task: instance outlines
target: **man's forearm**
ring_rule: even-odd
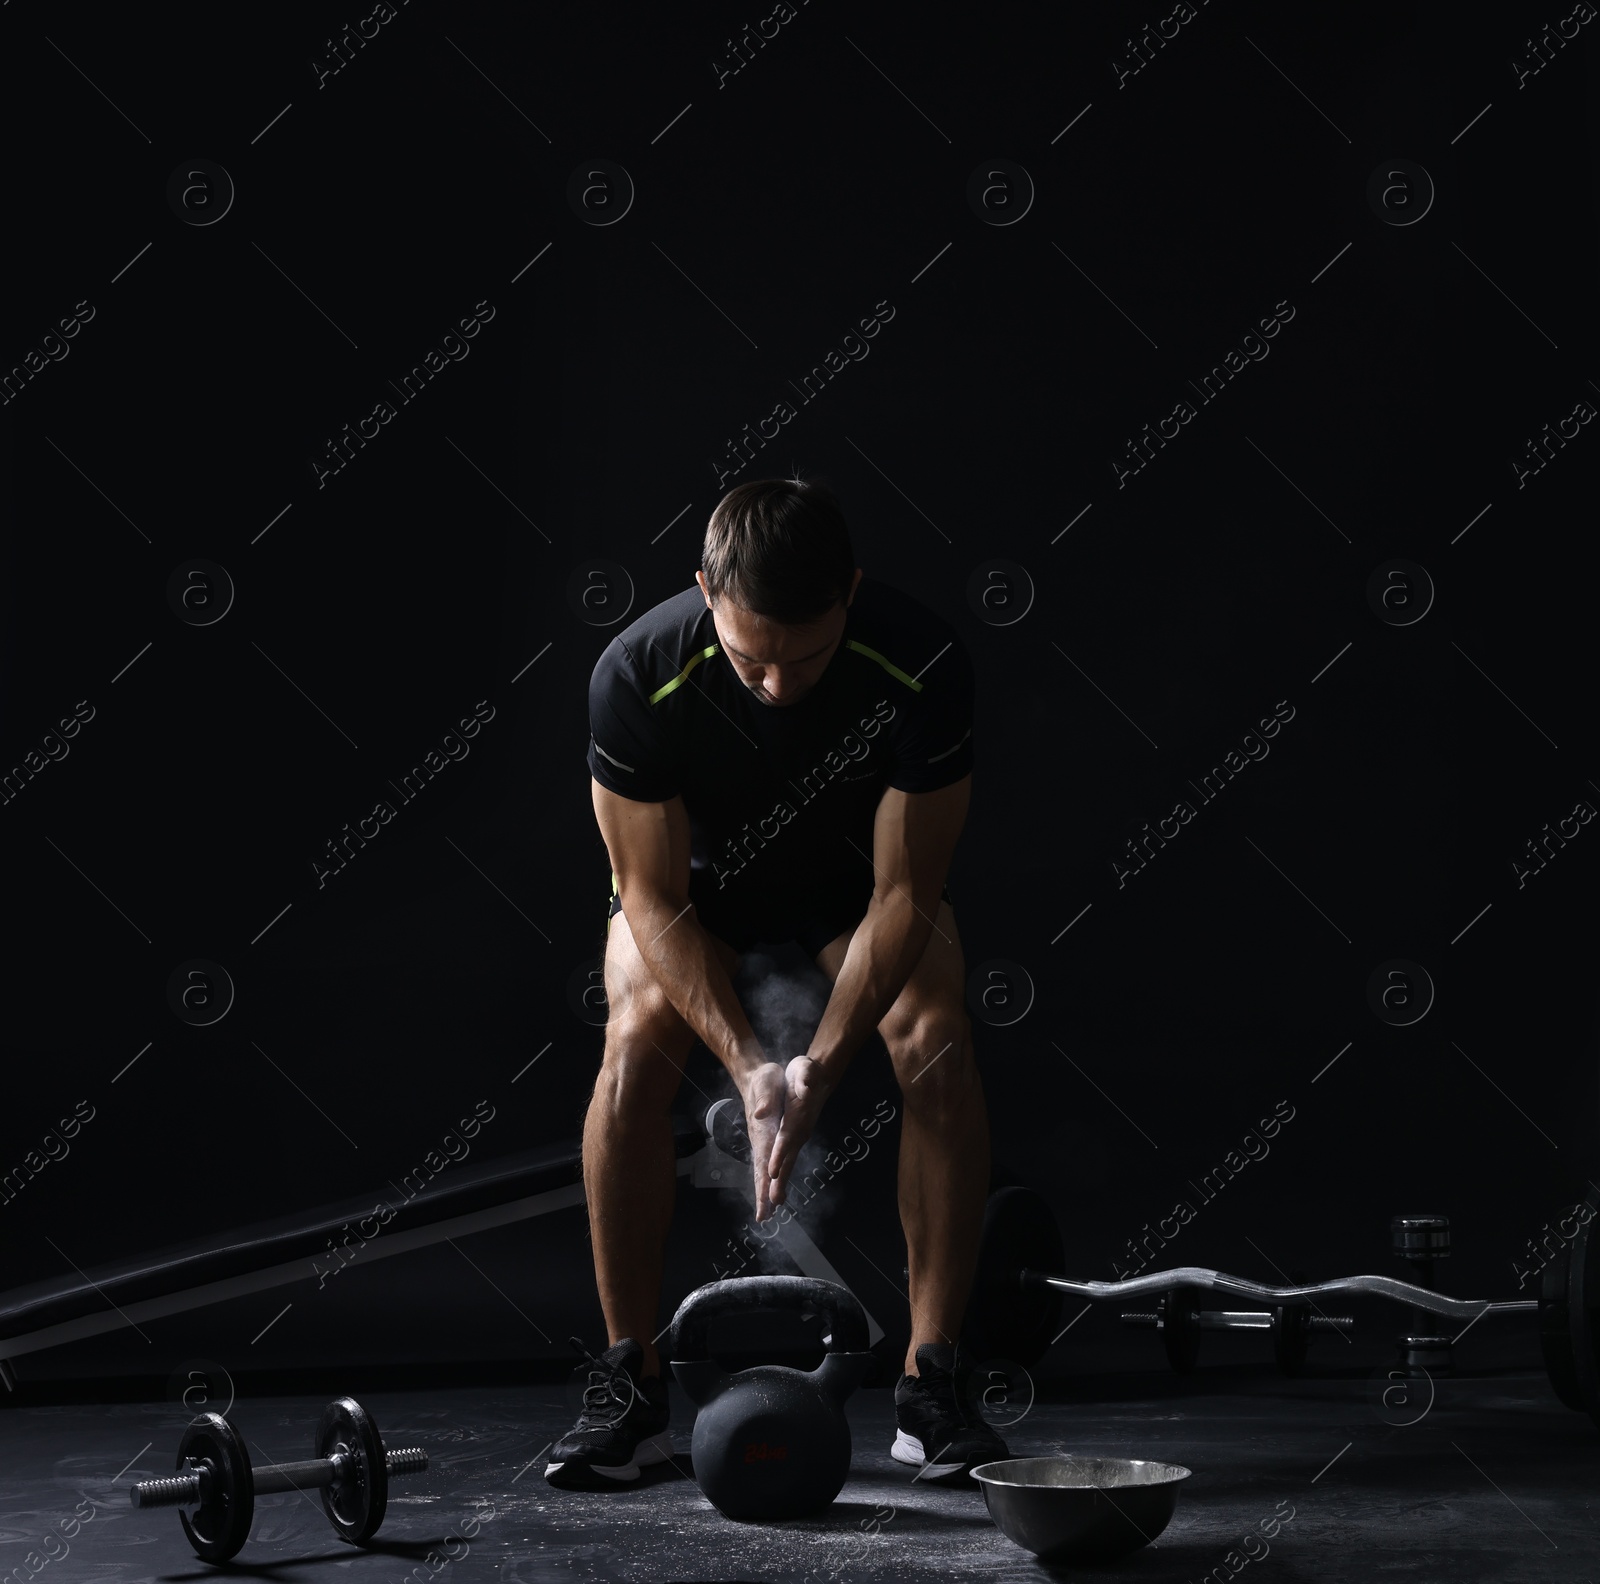
[[[747,1070],[766,1059],[735,994],[731,982],[692,906],[683,911],[667,896],[630,896],[625,900],[624,909],[638,949],[668,1000],[736,1080]]]
[[[822,1019],[812,1041],[809,1054],[820,1061],[831,1085],[836,1085],[848,1065],[896,1000],[925,950],[933,928],[932,921],[919,911],[904,892],[895,891],[882,901],[875,895],[853,936]]]

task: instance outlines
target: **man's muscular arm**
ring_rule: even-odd
[[[856,929],[806,1057],[790,1064],[785,1120],[773,1159],[774,1203],[784,1203],[788,1176],[819,1111],[855,1054],[886,1015],[919,962],[933,931],[942,888],[970,805],[971,774],[936,792],[908,793],[892,788],[885,789],[875,814],[873,859],[876,883],[866,914]]]
[[[661,802],[642,802],[614,794],[591,776],[593,808],[616,875],[624,913],[638,949],[667,999],[728,1070],[744,1102],[753,1150],[758,1221],[771,1214],[767,1178],[761,1167],[775,1137],[784,1097],[783,1068],[767,1059],[738,1001],[729,977],[689,902],[690,832],[687,812],[680,796]]]
[[[624,912],[638,948],[668,999],[737,1081],[741,1072],[766,1060],[723,967],[689,903],[690,833],[687,812],[680,796],[663,802],[642,802],[616,795],[591,777],[594,810],[616,874]]]
[[[927,794],[885,789],[875,815],[873,861],[876,882],[866,915],[854,934],[810,1050],[836,1085],[845,1067],[891,1008],[921,957],[934,929],[941,893],[970,802],[971,775],[949,786]]]

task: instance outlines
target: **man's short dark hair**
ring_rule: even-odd
[[[856,568],[848,528],[837,499],[823,483],[796,479],[771,479],[748,482],[732,489],[714,509],[705,534],[702,565],[708,592],[713,601],[724,597],[737,606],[785,625],[804,625],[818,620],[848,596]]]

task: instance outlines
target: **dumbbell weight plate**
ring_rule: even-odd
[[[1202,1295],[1197,1289],[1179,1287],[1169,1291],[1162,1298],[1158,1307],[1164,1346],[1171,1367],[1176,1373],[1187,1374],[1193,1370],[1197,1361],[1201,1336],[1199,1317]]]
[[[322,1415],[315,1443],[315,1457],[326,1458],[341,1453],[353,1454],[354,1465],[341,1482],[321,1488],[321,1501],[338,1537],[352,1544],[362,1544],[377,1531],[385,1515],[387,1494],[387,1467],[380,1434],[370,1415],[353,1398],[343,1397],[330,1402]]]
[[[209,1494],[191,1515],[180,1510],[180,1522],[195,1552],[207,1562],[224,1562],[236,1555],[246,1540],[253,1520],[253,1485],[250,1459],[245,1445],[227,1419],[210,1411],[197,1416],[186,1428],[178,1448],[176,1468],[183,1473],[189,1466],[189,1459],[210,1464]]]

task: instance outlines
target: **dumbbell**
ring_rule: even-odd
[[[256,1495],[309,1488],[320,1488],[322,1504],[339,1539],[361,1545],[377,1531],[385,1514],[388,1478],[426,1471],[430,1457],[421,1447],[386,1451],[373,1418],[351,1397],[331,1401],[321,1416],[311,1459],[252,1468],[246,1445],[232,1425],[218,1413],[202,1413],[186,1427],[178,1449],[175,1475],[136,1483],[130,1493],[134,1507],[198,1505],[194,1516],[180,1512],[182,1527],[196,1553],[209,1562],[223,1562],[236,1555],[250,1532]]]
[[[1353,1327],[1353,1317],[1312,1314],[1306,1305],[1279,1305],[1270,1310],[1212,1311],[1199,1308],[1200,1290],[1178,1287],[1161,1295],[1156,1312],[1121,1313],[1120,1320],[1126,1326],[1160,1329],[1170,1365],[1178,1373],[1190,1373],[1197,1361],[1201,1332],[1217,1330],[1270,1330],[1273,1334],[1275,1358],[1282,1373],[1293,1377],[1303,1370],[1311,1335],[1332,1330],[1344,1331]]]

